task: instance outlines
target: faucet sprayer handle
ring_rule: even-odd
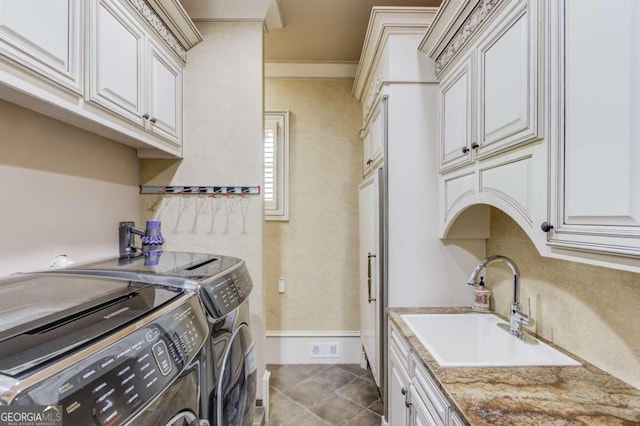
[[[531,307],[530,298],[526,298],[528,299],[528,312],[527,321],[525,325],[529,326],[529,327],[534,325],[535,322],[531,314]]]

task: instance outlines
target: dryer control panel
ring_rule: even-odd
[[[210,314],[215,318],[223,316],[234,310],[247,299],[253,287],[252,280],[243,261],[238,267],[208,283],[203,283],[200,291],[202,300]]]
[[[208,332],[206,321],[195,295],[191,295],[183,303],[156,319],[140,327],[134,327],[135,331],[112,343],[106,338],[101,344],[106,345],[103,349],[61,371],[52,378],[29,389],[14,399],[13,404],[63,405],[63,424],[79,424],[117,425],[125,423],[152,400],[190,364],[200,351]]]

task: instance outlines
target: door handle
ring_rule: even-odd
[[[367,278],[368,284],[368,303],[371,303],[372,301],[376,301],[376,299],[371,297],[372,278],[371,259],[376,257],[376,255],[369,252],[367,256],[368,266],[368,280]]]

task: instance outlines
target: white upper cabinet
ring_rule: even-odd
[[[640,59],[640,5],[637,0],[618,0],[615,5],[597,0],[457,0],[444,3],[419,48],[435,60],[439,83],[440,172],[439,227],[441,237],[447,237],[453,223],[466,215],[466,210],[475,205],[490,205],[501,209],[517,222],[544,256],[640,272]],[[463,228],[468,234],[476,226]]]
[[[202,41],[202,37],[178,0],[0,0],[0,98],[138,149],[138,155],[144,158],[182,156],[183,76],[187,49]]]
[[[552,158],[551,207],[550,223],[553,227],[548,234],[548,243],[555,246],[640,257],[640,9],[637,0],[617,0],[615,6],[595,0],[563,0],[549,2],[550,24],[551,99],[549,104],[552,124],[549,138]]]
[[[367,175],[378,167],[382,161],[383,157],[384,144],[386,135],[386,99],[383,95],[373,110],[365,128],[361,131],[361,135],[363,143],[363,176]]]
[[[147,32],[142,24],[137,21],[132,13],[119,0],[100,0],[91,2],[90,41],[90,83],[88,99],[166,139],[179,143],[181,139],[182,104],[182,64],[176,59]]]
[[[476,10],[485,14],[473,12],[469,21],[462,26],[466,29],[481,19],[493,19],[490,25],[471,38],[472,31],[460,33],[470,35],[468,40],[455,39],[437,60],[440,83],[440,170],[444,172],[540,139],[542,135],[539,71],[540,66],[539,23],[538,0],[507,0],[500,2],[484,2],[476,6]],[[488,5],[494,4],[491,9],[482,9]]]
[[[90,45],[89,49],[90,59],[90,81],[88,98],[108,109],[134,122],[144,125],[143,117],[143,82],[146,38],[144,29],[118,1],[103,0],[90,2]]]
[[[6,58],[17,63],[57,84],[78,94],[82,93],[81,53],[82,13],[83,0],[0,0],[0,58]]]
[[[439,109],[441,116],[439,123],[440,131],[440,159],[441,171],[472,162],[472,148],[473,116],[472,112],[473,106],[472,97],[474,85],[472,81],[473,71],[472,55],[468,55],[440,84]]]
[[[518,144],[530,142],[540,138],[539,113],[539,89],[538,70],[539,66],[538,19],[537,0],[517,2],[514,7],[495,24],[494,28],[481,39],[477,48],[478,64],[478,137],[477,141],[479,158],[504,150]]]
[[[148,124],[151,131],[167,139],[180,141],[182,133],[182,106],[183,102],[182,91],[183,84],[182,79],[182,65],[173,60],[153,39],[150,44],[150,65],[149,69],[150,77],[150,87],[148,93],[148,109],[149,119]]]

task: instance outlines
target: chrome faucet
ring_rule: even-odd
[[[516,264],[510,259],[504,256],[496,255],[485,259],[478,264],[468,279],[467,284],[475,286],[476,284],[477,277],[481,270],[493,263],[498,262],[504,262],[511,270],[514,277],[514,283],[513,300],[510,311],[510,325],[509,329],[511,333],[518,337],[522,337],[523,334],[521,328],[522,325],[528,326],[531,320],[529,316],[520,311],[520,307],[518,302],[519,290],[519,270]]]

